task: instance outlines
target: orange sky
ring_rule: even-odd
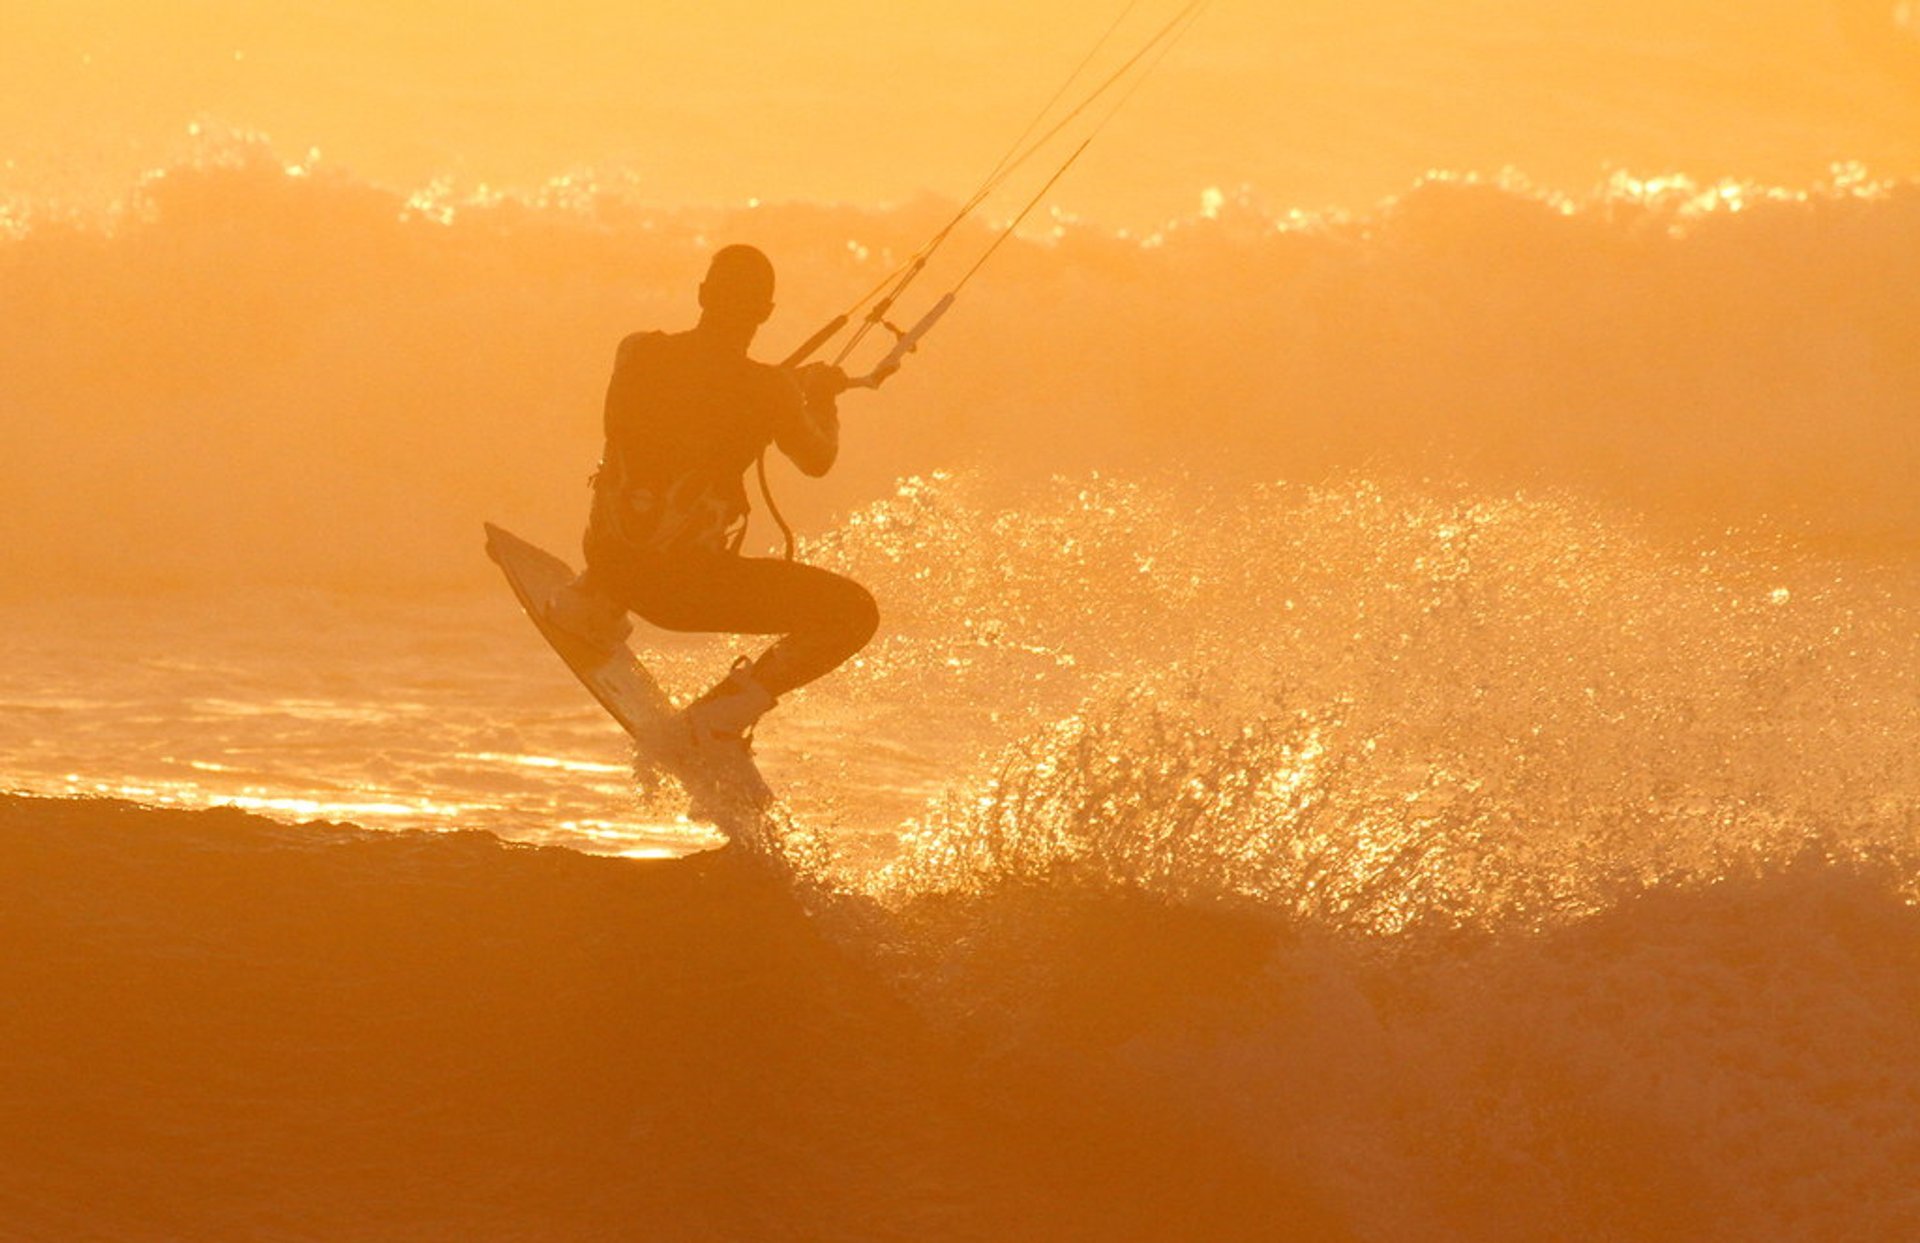
[[[1115,0],[978,0],[963,6],[832,0],[800,5],[752,0],[355,0],[268,4],[250,0],[11,0],[0,20],[0,174],[9,188],[82,195],[121,191],[139,169],[177,157],[194,120],[265,132],[289,155],[317,145],[327,159],[378,180],[413,185],[439,174],[515,186],[588,165],[629,167],[662,202],[811,197],[866,202],[965,190],[1121,7]],[[1860,159],[1882,174],[1920,172],[1920,77],[1892,25],[1851,40],[1842,33],[1847,7],[1879,17],[1876,0],[1221,0],[1059,194],[1062,205],[1114,223],[1148,223],[1191,209],[1201,186],[1249,182],[1280,206],[1364,205],[1433,166],[1484,171],[1510,164],[1557,188],[1586,189],[1610,167],[1807,182],[1833,160]],[[1136,39],[1178,6],[1142,2],[1126,29]]]

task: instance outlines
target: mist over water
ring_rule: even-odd
[[[975,285],[924,352],[881,393],[848,395],[846,461],[825,487],[777,473],[784,497],[809,527],[881,494],[900,475],[978,465],[1000,478],[1110,468],[1252,482],[1382,470],[1508,486],[1557,485],[1695,523],[1768,521],[1847,542],[1908,549],[1920,531],[1914,488],[1920,355],[1910,347],[1920,269],[1920,191],[1845,171],[1824,185],[1795,188],[1621,180],[1571,199],[1507,178],[1435,178],[1355,215],[1295,216],[1215,191],[1199,214],[1142,237],[1057,221],[1050,241],[1015,243]],[[74,588],[272,582],[394,587],[480,582],[470,532],[488,516],[571,547],[598,445],[598,403],[615,342],[629,330],[685,325],[706,254],[728,239],[755,239],[782,269],[781,307],[759,350],[775,358],[912,250],[947,210],[933,201],[878,211],[808,204],[674,213],[636,206],[605,180],[559,181],[536,199],[463,199],[429,189],[404,195],[241,142],[149,179],[113,221],[71,222],[16,206],[0,255],[0,406],[13,433],[0,475],[15,515],[4,580]],[[985,241],[984,225],[954,244],[955,264]]]

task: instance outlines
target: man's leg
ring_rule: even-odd
[[[655,626],[676,631],[783,635],[751,665],[753,680],[775,698],[821,677],[865,646],[878,626],[878,609],[871,595],[856,582],[818,567],[774,559],[741,557],[725,554],[695,554],[657,563],[635,586],[630,603],[634,611]]]

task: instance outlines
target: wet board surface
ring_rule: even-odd
[[[681,782],[691,796],[694,816],[710,820],[729,837],[746,826],[772,803],[772,795],[748,754],[697,755],[683,732],[668,695],[625,643],[607,652],[595,649],[546,621],[545,605],[555,591],[576,577],[569,564],[490,522],[485,525],[488,556],[500,567],[525,612],[577,679],[626,731],[646,756]]]

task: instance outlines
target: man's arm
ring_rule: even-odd
[[[846,376],[838,367],[816,362],[792,372],[779,372],[779,382],[786,387],[775,422],[775,444],[804,474],[815,477],[825,475],[837,460],[839,427],[835,398],[846,386]]]

